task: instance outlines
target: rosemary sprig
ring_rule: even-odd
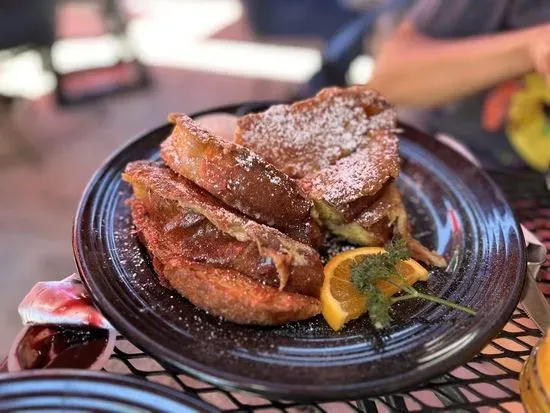
[[[390,308],[394,303],[411,299],[423,299],[451,307],[472,315],[477,314],[474,310],[435,296],[420,292],[406,283],[404,278],[396,271],[396,266],[400,261],[409,259],[410,255],[404,240],[400,239],[386,245],[386,253],[382,253],[366,256],[351,265],[351,276],[354,286],[366,296],[369,316],[375,328],[380,329],[388,326],[391,321]],[[381,281],[392,284],[406,294],[395,297],[386,297],[379,289],[376,284]]]

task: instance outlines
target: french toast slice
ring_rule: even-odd
[[[145,197],[151,192],[167,201],[171,201],[170,209],[175,206],[183,211],[206,218],[217,230],[216,239],[211,248],[217,253],[228,244],[224,244],[223,237],[228,236],[247,245],[248,254],[252,257],[255,250],[264,264],[276,270],[276,280],[271,279],[269,271],[257,273],[252,265],[249,275],[267,284],[275,284],[278,289],[318,297],[323,279],[323,267],[318,253],[314,249],[291,238],[275,229],[256,222],[228,209],[219,201],[190,181],[158,163],[147,161],[138,161],[128,164],[122,178],[133,185],[135,197],[139,200]],[[233,250],[236,244],[231,244],[228,249]],[[229,264],[225,262],[217,265],[222,267]],[[215,265],[215,260],[204,261]],[[208,248],[204,252],[209,255]],[[167,260],[159,258],[162,262]]]
[[[219,264],[227,264],[227,259],[233,256],[222,253],[228,248],[228,243],[219,239],[227,237],[216,229],[208,235],[202,234],[204,227],[204,218],[197,221],[191,218],[182,228],[168,228],[174,220],[162,221],[159,212],[168,209],[173,215],[173,206],[162,205],[154,214],[150,212],[153,206],[141,200],[134,199],[130,201],[133,220],[141,239],[152,258],[155,271],[163,285],[174,289],[193,304],[227,320],[241,324],[274,325],[310,318],[320,312],[320,302],[316,298],[296,293],[285,291],[261,283],[240,272],[230,268],[220,268]],[[201,243],[210,240],[216,244],[206,243],[206,251],[196,254]],[[209,258],[202,262],[196,260],[204,259],[206,254]],[[234,241],[230,246],[234,248],[238,241]],[[198,224],[199,228],[192,228]]]
[[[332,87],[324,89],[312,98],[297,102],[290,105],[274,105],[264,112],[246,115],[238,120],[234,141],[251,149],[283,172],[294,178],[302,178],[329,166],[366,145],[370,138],[382,134],[388,134],[395,130],[397,118],[396,111],[375,91],[361,85],[347,88]]]
[[[143,237],[147,238],[150,242],[142,242],[154,246],[157,255],[163,262],[172,257],[179,257],[207,265],[238,271],[251,278],[263,284],[278,287],[279,283],[278,274],[276,268],[260,254],[255,243],[240,241],[231,236],[220,231],[202,215],[180,208],[175,201],[167,200],[151,191],[145,191],[146,195],[139,198],[135,197],[129,201],[131,208],[134,225]],[[163,240],[162,244],[157,240]]]
[[[171,114],[169,118],[175,125],[172,133],[161,146],[161,156],[170,168],[193,182],[231,207],[261,223],[277,228],[286,233],[285,229],[302,225],[306,226],[302,232],[307,233],[307,227],[311,227],[310,232],[314,231],[310,213],[313,205],[294,181],[249,149],[237,144],[226,141],[212,134],[184,114]]]

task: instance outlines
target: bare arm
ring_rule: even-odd
[[[533,56],[533,43],[539,41],[541,37],[548,38],[549,29],[545,25],[501,34],[478,36],[457,40],[442,40],[430,38],[416,31],[410,22],[405,21],[389,41],[378,58],[370,85],[388,98],[391,103],[415,106],[432,106],[447,102],[488,88],[502,81],[510,79],[538,68]]]

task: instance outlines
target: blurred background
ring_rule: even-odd
[[[94,171],[111,152],[140,132],[161,125],[171,111],[193,112],[215,106],[250,100],[283,100],[311,95],[319,88],[329,84],[365,83],[372,72],[372,57],[381,41],[395,26],[407,1],[315,0],[97,0],[3,0],[0,4],[0,260],[2,267],[0,282],[0,355],[5,354],[12,339],[21,327],[17,311],[18,303],[36,281],[62,279],[75,271],[71,247],[72,220],[82,191]]]

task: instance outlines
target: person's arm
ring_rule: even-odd
[[[535,47],[538,43],[550,38],[550,28],[546,25],[500,34],[477,36],[455,40],[430,38],[418,32],[409,21],[405,21],[388,42],[377,59],[374,72],[369,85],[380,92],[391,102],[395,104],[415,106],[433,106],[481,91],[501,82],[533,70],[544,71],[543,67],[548,68],[550,48],[546,47]],[[548,39],[543,43],[548,44]]]

